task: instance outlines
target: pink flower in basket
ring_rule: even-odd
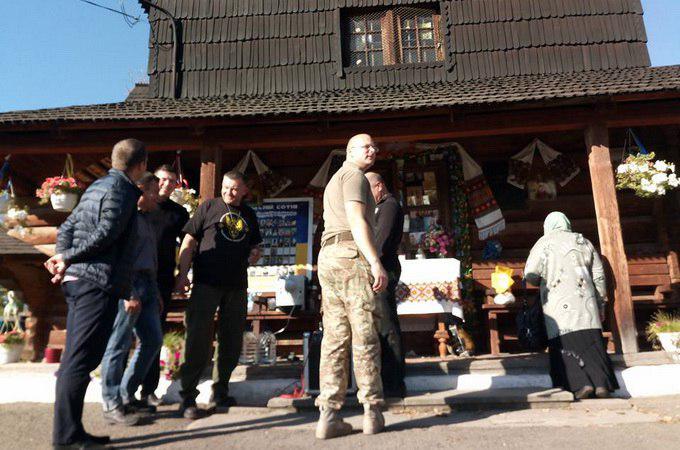
[[[72,193],[79,194],[83,192],[84,186],[72,177],[55,176],[57,177],[50,177],[45,179],[40,188],[36,190],[36,196],[40,199],[39,204],[48,204],[51,194],[60,193]]]

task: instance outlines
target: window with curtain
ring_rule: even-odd
[[[435,62],[443,60],[443,49],[440,26],[440,15],[436,7],[399,7],[389,9],[373,10],[369,12],[355,12],[348,14],[346,21],[346,67],[363,67]]]

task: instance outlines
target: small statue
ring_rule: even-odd
[[[17,294],[13,290],[9,290],[6,295],[8,300],[3,312],[3,320],[2,331],[10,332],[12,331],[23,332],[20,321],[19,313],[23,308],[23,302],[19,299]]]

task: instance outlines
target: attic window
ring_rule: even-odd
[[[440,15],[436,7],[421,8],[400,7],[396,8],[354,12],[347,15],[345,27],[345,44],[346,66],[351,67],[383,66],[398,64],[425,63],[442,61],[444,57],[440,27]]]

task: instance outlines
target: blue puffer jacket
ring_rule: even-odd
[[[61,226],[57,237],[56,252],[62,254],[68,266],[65,274],[91,282],[120,298],[128,298],[130,293],[136,231],[137,201],[141,192],[121,170],[110,169],[108,175],[97,180],[86,190],[77,206]]]

